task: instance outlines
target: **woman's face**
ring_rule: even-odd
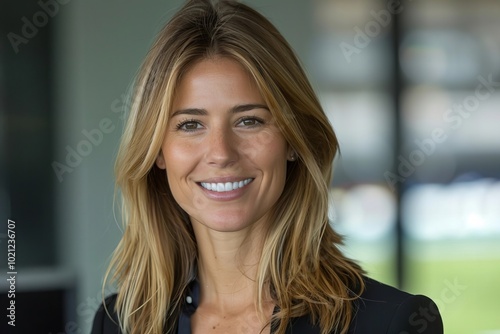
[[[284,189],[287,159],[291,152],[255,84],[249,74],[235,61],[225,58],[198,61],[185,73],[177,88],[168,127],[161,151],[156,162],[158,167],[165,169],[172,194],[177,202],[189,215],[193,224],[200,224],[215,231],[240,231],[258,222],[265,223],[271,208],[277,201]]]

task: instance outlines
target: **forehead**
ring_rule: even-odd
[[[263,98],[259,90],[255,81],[249,72],[239,63],[233,59],[220,57],[212,59],[205,59],[198,61],[189,67],[180,79],[176,88],[173,104],[174,110],[178,108],[218,106],[246,103],[264,103]]]

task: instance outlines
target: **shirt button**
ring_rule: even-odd
[[[192,302],[192,297],[191,296],[187,296],[186,298],[186,302],[189,304],[193,303]]]

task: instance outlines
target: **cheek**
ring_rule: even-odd
[[[168,181],[173,192],[179,185],[182,180],[185,180],[196,163],[196,154],[195,147],[189,143],[183,142],[177,142],[166,142],[162,147],[162,151],[164,156],[167,176]]]
[[[267,129],[261,132],[260,132],[258,136],[253,136],[245,139],[241,141],[240,148],[240,152],[245,156],[253,160],[259,160],[270,155],[274,156],[274,158],[281,159],[282,157],[286,157],[286,143],[280,132],[276,130]]]
[[[200,144],[194,144],[186,140],[178,141],[173,140],[171,141],[167,141],[162,147],[162,151],[164,155],[166,166],[167,179],[173,196],[175,200],[180,206],[184,210],[189,213],[193,205],[198,209],[205,208],[202,198],[196,195],[193,198],[191,190],[187,185],[188,177],[193,169],[196,167],[198,161],[197,157]]]
[[[177,170],[180,166],[180,168],[185,169],[187,163],[191,160],[193,160],[194,146],[187,142],[167,142],[162,146],[162,151],[164,155],[165,161],[167,168],[167,173],[169,170]]]

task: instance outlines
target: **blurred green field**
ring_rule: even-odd
[[[459,261],[427,261],[409,260],[409,265],[407,290],[414,293],[424,293],[430,297],[437,303],[442,314],[446,333],[455,334],[473,334],[500,333],[500,259],[471,259]],[[410,279],[413,275],[416,279]],[[454,288],[449,286],[459,286]]]
[[[406,283],[403,289],[414,294],[423,294],[429,296],[437,303],[443,318],[446,334],[500,334],[500,240],[464,240],[451,242],[442,241],[436,242],[410,242],[405,263],[406,271]],[[370,276],[394,286],[395,280],[393,261],[393,257],[387,257],[380,261],[363,261],[362,264]],[[380,243],[378,247],[388,247]]]

